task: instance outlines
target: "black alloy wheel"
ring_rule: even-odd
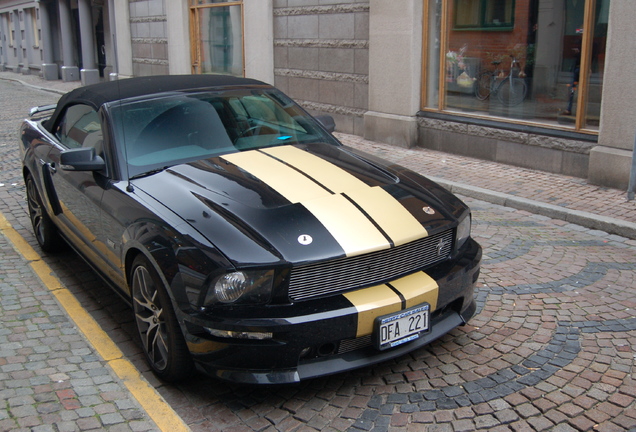
[[[31,221],[36,239],[41,249],[45,252],[54,252],[59,250],[62,246],[63,242],[56,227],[44,208],[41,198],[34,181],[32,175],[27,175],[25,180],[26,182],[26,192],[29,216]]]
[[[133,262],[130,280],[135,321],[145,355],[149,364],[156,375],[167,381],[174,382],[190,377],[194,369],[193,364],[169,297],[160,278],[148,260],[140,254]]]

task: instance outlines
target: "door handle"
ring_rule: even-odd
[[[51,174],[55,174],[57,170],[55,163],[50,163],[49,165],[48,163],[48,168]]]

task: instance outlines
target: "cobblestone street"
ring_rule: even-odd
[[[71,251],[42,256],[55,274],[193,431],[475,431],[636,431],[636,240],[465,196],[473,212],[473,235],[485,250],[477,293],[478,311],[473,320],[428,346],[392,361],[348,373],[307,381],[295,386],[255,387],[232,385],[201,376],[177,386],[161,383],[148,370],[134,335],[131,310]],[[4,235],[0,237],[0,431],[81,431],[94,430],[135,431],[157,429],[125,387],[80,334]],[[422,173],[477,187],[496,190],[498,184],[509,183],[512,189],[505,193],[628,221],[636,222],[636,203],[625,201],[623,191],[606,190],[587,185],[584,180],[542,174],[462,157],[420,150],[395,149],[345,136],[343,140],[374,154],[398,161]],[[54,103],[59,95],[0,79],[0,214],[39,253],[26,210],[17,141],[18,124],[32,106]],[[446,162],[438,172],[431,168],[437,158]],[[550,195],[551,188],[562,188],[559,197]]]

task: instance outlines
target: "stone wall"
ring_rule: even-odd
[[[312,114],[329,114],[335,118],[338,131],[362,135],[364,128],[363,117],[368,108],[369,32],[369,0],[274,0],[274,65],[275,85],[297,101]]]
[[[133,76],[161,75],[169,73],[168,52],[167,20],[164,0],[130,0],[130,19],[132,50],[132,58]]]
[[[588,177],[588,168],[590,153],[596,143],[585,141],[540,135],[526,131],[509,130],[472,124],[419,117],[418,121],[418,145],[425,148],[523,167],[549,172],[584,178]]]

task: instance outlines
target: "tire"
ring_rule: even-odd
[[[26,192],[29,216],[31,221],[36,239],[41,249],[45,252],[55,252],[60,250],[63,246],[64,242],[59,234],[58,230],[43,206],[42,201],[33,177],[29,174],[25,178],[26,186]]]
[[[480,100],[486,100],[490,96],[491,90],[492,81],[493,77],[491,72],[484,72],[480,74],[475,82],[475,86],[474,91],[476,98]]]
[[[134,319],[141,341],[143,350],[150,367],[159,378],[169,382],[176,382],[186,379],[194,373],[194,366],[170,299],[163,283],[151,264],[142,254],[134,259],[131,270],[130,285],[132,296]]]
[[[502,104],[506,106],[515,106],[523,102],[527,94],[527,86],[524,80],[520,78],[513,78],[512,80],[508,79],[502,82],[498,90],[498,97]]]

